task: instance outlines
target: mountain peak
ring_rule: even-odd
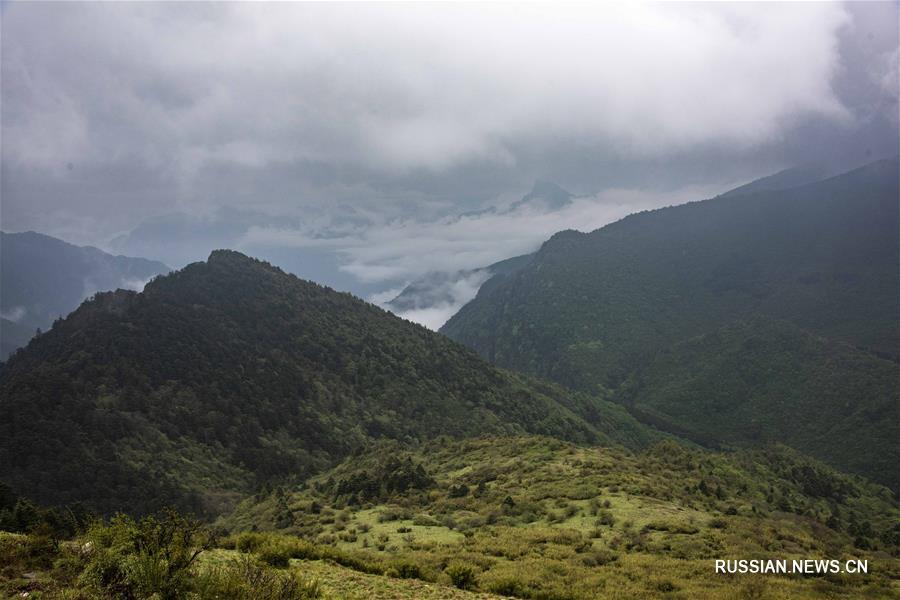
[[[235,263],[233,262],[249,264],[261,262],[240,252],[229,249],[216,249],[211,252],[207,260],[207,264],[222,263]]]
[[[557,184],[546,180],[536,180],[530,192],[520,200],[514,203],[511,207],[513,210],[525,206],[538,206],[548,210],[557,210],[569,204],[574,195],[567,191]]]

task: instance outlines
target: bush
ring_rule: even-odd
[[[241,533],[235,538],[234,547],[239,551],[243,553],[251,553],[256,551],[266,540],[266,536],[258,533]]]
[[[444,572],[449,576],[452,583],[457,588],[465,590],[474,589],[477,584],[476,570],[471,565],[458,561],[449,563]]]
[[[291,559],[319,559],[322,553],[313,545],[298,538],[283,536],[269,536],[266,540],[255,552],[256,556],[264,563],[276,567],[287,567]]]
[[[281,542],[273,542],[266,544],[259,548],[256,554],[261,561],[266,564],[274,567],[283,568],[289,566],[289,562],[291,558],[291,549],[288,544]]]
[[[304,580],[293,573],[282,573],[269,570],[248,556],[244,556],[226,565],[207,569],[198,575],[195,587],[195,593],[199,600],[209,600],[226,598],[236,600],[309,600],[321,597],[321,592],[317,580]]]
[[[387,571],[386,574],[393,577],[403,579],[422,579],[422,573],[419,565],[411,562],[403,561],[395,561]]]
[[[610,511],[606,510],[600,510],[598,513],[598,517],[595,523],[598,527],[601,526],[613,526],[615,522],[615,519]]]
[[[96,523],[87,534],[91,550],[80,578],[81,585],[97,593],[114,597],[155,597],[166,600],[184,597],[191,589],[193,583],[191,569],[199,555],[212,545],[212,538],[197,522],[183,517],[172,511],[167,511],[156,517],[146,517],[138,522],[124,515],[115,516],[108,525]]]
[[[488,587],[488,591],[495,594],[506,596],[525,597],[525,589],[517,579],[511,577],[507,577],[492,582]]]

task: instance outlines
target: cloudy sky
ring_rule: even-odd
[[[894,3],[517,5],[379,4],[7,2],[0,4],[2,23],[2,227],[4,231],[37,230],[77,243],[165,260],[174,267],[205,257],[212,247],[231,246],[272,260],[295,272],[375,299],[428,272],[478,267],[532,250],[559,228],[593,229],[636,210],[704,198],[783,167],[818,160],[849,167],[898,152],[898,5]],[[556,182],[578,196],[563,207],[513,205],[538,179]]]

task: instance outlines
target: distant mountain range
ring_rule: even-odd
[[[406,285],[398,295],[382,305],[396,314],[437,328],[474,297],[481,285],[490,278],[511,274],[529,262],[531,255],[523,255],[499,261],[487,266],[451,271],[430,272]],[[504,214],[519,211],[538,211],[542,213],[551,213],[562,209],[569,205],[575,196],[555,183],[539,180],[534,183],[531,191],[505,209],[492,208],[470,214],[481,214],[488,212]]]
[[[33,232],[15,233],[0,232],[0,358],[5,359],[11,352],[27,343],[34,336],[36,329],[48,329],[55,319],[66,316],[86,298],[98,291],[114,290],[118,288],[139,289],[151,278],[170,270],[165,264],[145,259],[111,255],[96,248],[76,246],[53,237]]]
[[[0,413],[10,417],[0,420],[0,478],[31,498],[50,504],[81,501],[104,512],[125,509],[138,513],[171,503],[208,513],[218,513],[256,486],[271,479],[300,478],[329,465],[381,437],[407,442],[441,436],[533,433],[580,441],[641,445],[661,437],[612,403],[497,369],[461,345],[351,296],[299,279],[276,268],[233,251],[215,251],[208,260],[150,281],[142,293],[122,290],[98,294],[15,355],[0,370]]]
[[[822,163],[809,163],[788,168],[768,176],[760,178],[722,194],[721,197],[735,196],[790,189],[817,182],[840,174],[842,169]]]
[[[514,274],[485,282],[475,299],[464,307],[440,330],[500,366],[546,377],[574,388],[596,392],[611,391],[639,417],[706,443],[755,444],[779,441],[898,488],[900,469],[895,460],[900,442],[897,360],[900,356],[900,269],[898,265],[898,164],[897,159],[877,162],[845,174],[808,184],[809,172],[783,173],[711,200],[635,214],[591,233],[561,232],[548,240],[530,262]]]
[[[452,272],[433,272],[410,283],[396,297],[382,305],[397,315],[426,325],[433,329],[437,329],[466,303],[473,299],[480,288],[486,281],[513,273],[521,268],[530,261],[532,255],[524,255],[500,261],[486,267]]]

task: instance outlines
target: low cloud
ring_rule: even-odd
[[[443,304],[433,307],[397,312],[396,314],[400,317],[419,324],[433,331],[438,331],[466,302],[461,303]]]
[[[25,316],[27,312],[26,308],[23,306],[16,306],[7,311],[0,311],[0,317],[7,320],[18,323]]]
[[[143,279],[137,278],[126,278],[121,281],[120,286],[121,290],[122,289],[130,290],[138,292],[142,292],[146,285],[152,278]]]
[[[462,271],[455,273],[435,273],[416,283],[415,289],[407,288],[399,290],[390,297],[386,294],[374,294],[369,300],[393,312],[401,317],[423,325],[433,330],[438,329],[465,304],[474,299],[481,285],[493,275],[488,268],[472,271]]]
[[[557,210],[547,210],[526,205],[514,210],[490,209],[470,214],[425,221],[410,218],[360,225],[341,234],[324,237],[307,228],[251,227],[237,245],[241,248],[325,248],[339,256],[339,269],[363,283],[381,283],[394,287],[432,273],[449,273],[483,267],[507,258],[533,252],[555,232],[566,229],[590,231],[639,210],[656,208],[711,197],[733,186],[728,184],[713,186],[691,186],[668,192],[627,189],[609,189],[595,195],[576,197],[567,205]],[[457,296],[462,299],[468,293],[462,285]],[[380,295],[377,302],[389,300]]]

